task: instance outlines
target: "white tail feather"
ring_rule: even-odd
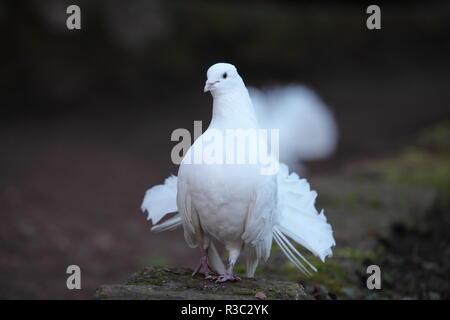
[[[283,233],[277,227],[275,232],[277,232],[282,241],[288,245],[289,249],[290,250],[291,250],[293,254],[295,254],[301,258],[313,271],[317,272],[317,270],[295,247]]]
[[[175,229],[180,226],[181,226],[182,222],[181,216],[178,214],[175,215],[175,216],[169,219],[162,223],[156,225],[151,228],[151,231],[157,232],[170,231]]]
[[[147,211],[148,213],[148,218],[153,224],[157,224],[163,217],[170,213],[178,212],[176,200],[177,192],[177,176],[171,176],[166,179],[162,185],[157,185],[147,190],[140,209],[144,212]]]
[[[280,236],[281,232],[278,231],[280,230],[274,229],[274,238],[278,245],[279,245],[283,252],[286,256],[296,267],[307,275],[311,275],[311,274],[307,268],[301,263],[292,251],[286,244]]]
[[[319,215],[315,207],[316,192],[311,190],[308,183],[305,179],[300,179],[297,174],[293,173],[289,174],[289,168],[285,165],[281,163],[278,177],[279,211],[279,218],[276,225],[273,230],[273,234],[276,241],[290,261],[302,271],[308,274],[309,272],[301,262],[298,257],[313,270],[317,271],[315,267],[310,263],[303,256],[290,241],[288,237],[306,248],[323,261],[327,257],[332,255],[332,248],[335,244],[332,229],[328,223],[322,209]]]
[[[244,249],[244,253],[246,265],[246,275],[249,279],[250,278],[254,277],[255,272],[258,265],[259,261],[255,247],[250,244],[245,244]]]

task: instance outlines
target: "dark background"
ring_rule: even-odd
[[[308,177],[333,172],[360,160],[380,158],[394,153],[402,146],[409,143],[420,130],[449,118],[450,94],[449,85],[450,63],[450,4],[446,2],[397,2],[381,3],[383,29],[371,31],[366,28],[366,4],[351,2],[298,3],[293,1],[244,2],[224,1],[52,1],[9,1],[0,2],[0,23],[2,37],[0,73],[0,298],[90,298],[99,284],[123,282],[131,272],[146,264],[172,264],[192,267],[199,254],[185,245],[181,232],[154,235],[139,208],[145,190],[178,169],[170,162],[170,133],[178,127],[193,129],[193,120],[210,121],[211,97],[202,93],[206,70],[211,64],[223,61],[235,64],[247,84],[258,87],[272,84],[303,83],[314,89],[332,109],[341,131],[338,150],[330,159],[308,164]],[[83,291],[67,291],[65,269],[70,263],[81,266]],[[66,27],[66,7],[70,4],[80,5],[82,12],[82,30],[69,32]]]

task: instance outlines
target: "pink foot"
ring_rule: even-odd
[[[205,275],[205,280],[209,280],[214,281],[218,279],[218,275],[214,274],[210,274],[208,273],[206,274]]]
[[[225,282],[230,281],[230,282],[241,281],[241,278],[238,277],[232,274],[227,273],[225,274],[217,276],[216,283],[221,283]]]

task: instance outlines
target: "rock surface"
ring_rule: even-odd
[[[126,284],[110,285],[104,285],[97,289],[96,294],[96,299],[129,300],[182,300],[186,299],[193,300],[257,300],[256,295],[272,299],[295,300],[308,300],[313,299],[304,289],[300,284],[293,282],[271,280],[267,280],[262,278],[252,279],[244,278],[239,282],[216,284],[218,283],[203,279],[203,275],[191,276],[192,270],[185,268],[163,267],[146,267],[141,271],[136,273],[130,277]]]

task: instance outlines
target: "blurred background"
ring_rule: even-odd
[[[0,60],[0,299],[70,299],[91,298],[100,284],[122,283],[134,272],[147,265],[194,266],[200,254],[186,245],[181,231],[153,235],[140,206],[145,190],[178,171],[170,158],[170,135],[175,128],[193,129],[193,120],[204,120],[205,128],[211,117],[211,96],[202,92],[207,68],[214,63],[223,61],[235,64],[247,84],[256,87],[300,83],[312,88],[332,110],[339,128],[339,142],[335,153],[327,159],[306,163],[306,176],[319,194],[319,207],[324,207],[333,226],[338,245],[333,260],[320,266],[320,274],[308,280],[294,274],[284,259],[280,270],[271,262],[261,272],[273,270],[282,277],[302,282],[319,298],[407,298],[448,299],[450,279],[449,200],[450,106],[450,4],[446,1],[425,2],[395,1],[381,4],[382,30],[366,29],[367,4],[351,2],[298,3],[294,1],[170,1],[131,0],[67,1],[63,0],[25,1],[3,0],[0,4],[0,26],[3,37]],[[383,274],[383,291],[374,293],[365,289],[365,264],[380,264]],[[82,272],[82,290],[66,290],[66,267],[71,264],[80,265]],[[82,14],[82,29],[71,31],[66,28],[66,8],[71,4],[80,5]],[[279,259],[276,249],[272,261]]]

